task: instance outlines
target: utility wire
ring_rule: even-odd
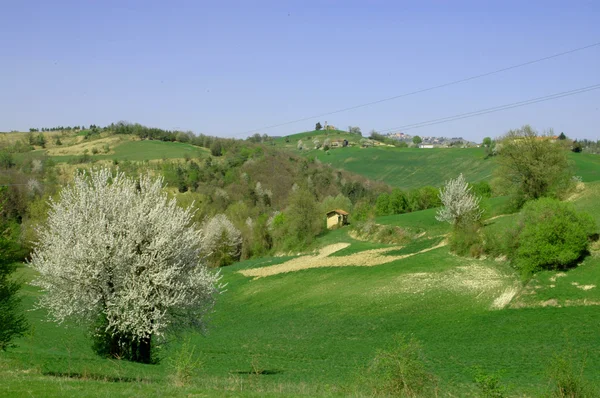
[[[591,48],[600,46],[600,41],[596,43],[562,52],[541,58],[503,68],[469,77],[430,87],[370,102],[344,108],[311,116],[271,125],[264,126],[260,128],[250,130],[237,134],[239,136],[259,131],[292,124],[299,122],[317,118],[373,105],[409,96],[442,88],[470,81],[522,67],[545,61]]]
[[[537,103],[551,100],[568,96],[575,95],[594,90],[600,89],[600,84],[597,84],[568,91],[561,92],[544,96],[497,106],[441,118],[433,119],[417,123],[414,123],[378,131],[380,133],[390,132],[396,130],[402,130],[404,131],[432,125],[445,123],[495,112],[520,107]]]

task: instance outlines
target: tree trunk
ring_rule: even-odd
[[[145,337],[140,340],[138,346],[139,350],[137,362],[145,363],[147,364],[151,363],[152,359],[151,356],[151,336],[147,336],[149,337]]]

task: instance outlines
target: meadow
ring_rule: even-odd
[[[426,251],[442,241],[449,228],[434,220],[435,209],[378,218],[377,223],[394,225],[425,234],[403,248],[354,240],[345,228],[322,235],[316,246],[321,248],[341,243],[350,244],[330,257],[348,257],[347,266],[319,267],[258,278],[246,276],[240,272],[284,263],[303,254],[249,260],[221,269],[228,289],[220,296],[207,333],[188,333],[161,351],[162,361],[157,365],[143,365],[96,357],[90,348],[85,330],[75,325],[57,326],[46,321],[43,310],[31,310],[39,291],[26,284],[24,304],[33,327],[30,335],[17,341],[18,347],[0,356],[1,395],[20,396],[172,396],[192,394],[202,396],[368,396],[372,394],[369,366],[378,350],[388,347],[397,333],[415,337],[422,343],[429,371],[435,375],[440,396],[480,396],[480,391],[474,381],[477,373],[495,374],[507,390],[507,396],[547,396],[551,391],[547,371],[554,355],[567,355],[577,364],[585,364],[583,374],[591,384],[600,384],[600,345],[596,330],[600,317],[597,306],[600,301],[600,259],[597,246],[580,266],[565,273],[542,272],[524,284],[507,263],[493,259],[474,259],[455,256],[444,246]],[[187,386],[178,386],[170,376],[182,341],[194,348],[193,357],[201,363]],[[599,217],[597,197],[600,183],[590,183],[573,199],[574,205]],[[383,256],[412,255],[369,267],[351,259],[374,249],[390,249]],[[516,214],[486,221],[486,229],[507,227]],[[29,268],[22,266],[18,275],[28,280],[35,276]],[[490,202],[490,209],[501,209],[505,200],[497,197]],[[509,301],[497,300],[507,292],[513,292]]]
[[[378,379],[369,370],[378,352],[391,346],[397,334],[417,339],[423,347],[426,369],[434,376],[438,396],[483,396],[476,380],[481,374],[496,378],[510,396],[542,397],[552,394],[549,372],[555,357],[567,358],[593,388],[600,384],[600,339],[596,336],[600,317],[600,245],[596,241],[578,266],[566,272],[544,271],[525,281],[503,258],[464,258],[451,253],[445,241],[452,227],[435,219],[436,208],[376,218],[377,224],[403,228],[415,239],[402,245],[389,245],[358,239],[348,227],[322,233],[305,250],[242,261],[221,269],[226,289],[219,298],[207,330],[178,334],[158,351],[159,364],[147,365],[99,357],[92,351],[88,330],[76,324],[57,325],[48,321],[46,312],[34,306],[41,292],[28,283],[37,276],[26,264],[21,264],[15,276],[25,282],[21,295],[31,328],[28,335],[15,341],[18,346],[0,354],[0,396],[116,396],[373,396]],[[482,148],[420,149],[381,147],[366,148],[350,147],[325,151],[305,150],[302,154],[339,168],[406,189],[440,185],[462,172],[470,182],[492,179],[496,159],[485,159]],[[86,141],[81,136],[66,138],[63,149],[53,145],[15,156],[16,160],[46,155],[56,162],[75,162],[86,149],[93,160],[138,162],[167,159],[208,158],[210,150],[184,143],[111,136]],[[578,209],[590,213],[600,227],[600,156],[570,153],[577,174],[584,182],[568,199]],[[507,196],[484,200],[484,232],[499,236],[516,224],[519,214],[509,214]],[[275,140],[275,146],[295,152],[298,138],[312,142],[314,131]],[[189,373],[185,382],[176,376],[177,368],[187,361]],[[334,139],[354,139],[358,136],[334,131],[325,136]],[[102,151],[103,143],[110,146],[108,153]]]

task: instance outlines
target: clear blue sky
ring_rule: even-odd
[[[89,124],[103,125],[122,120],[169,129],[182,129],[216,135],[241,137],[248,130],[384,98],[509,66],[600,41],[600,1],[414,1],[211,1],[25,1],[2,0],[0,16],[0,131],[19,130],[43,126]],[[261,131],[275,136],[312,129],[319,120],[345,129],[349,125],[359,125],[364,133],[509,103],[600,83],[600,46],[577,53],[462,84],[304,122]],[[551,127],[572,137],[600,139],[600,89],[575,96],[464,120],[408,131],[418,135],[459,136],[478,141],[485,136],[496,136],[527,123],[542,131]]]

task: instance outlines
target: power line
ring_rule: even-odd
[[[600,46],[600,41],[596,43],[562,52],[541,58],[510,66],[484,73],[461,79],[438,85],[378,100],[323,113],[309,117],[305,117],[281,123],[264,126],[263,127],[243,132],[236,135],[243,135],[259,131],[292,124],[299,122],[322,117],[360,108],[385,102],[400,98],[434,90],[470,81],[522,67],[530,65],[584,50],[598,46]]]
[[[600,89],[600,84],[597,84],[568,91],[548,95],[517,102],[497,106],[441,118],[433,119],[417,123],[414,123],[378,131],[381,133],[390,132],[394,130],[409,130],[423,127],[438,124],[454,121],[500,111],[519,107],[533,104],[582,93],[595,90]]]

